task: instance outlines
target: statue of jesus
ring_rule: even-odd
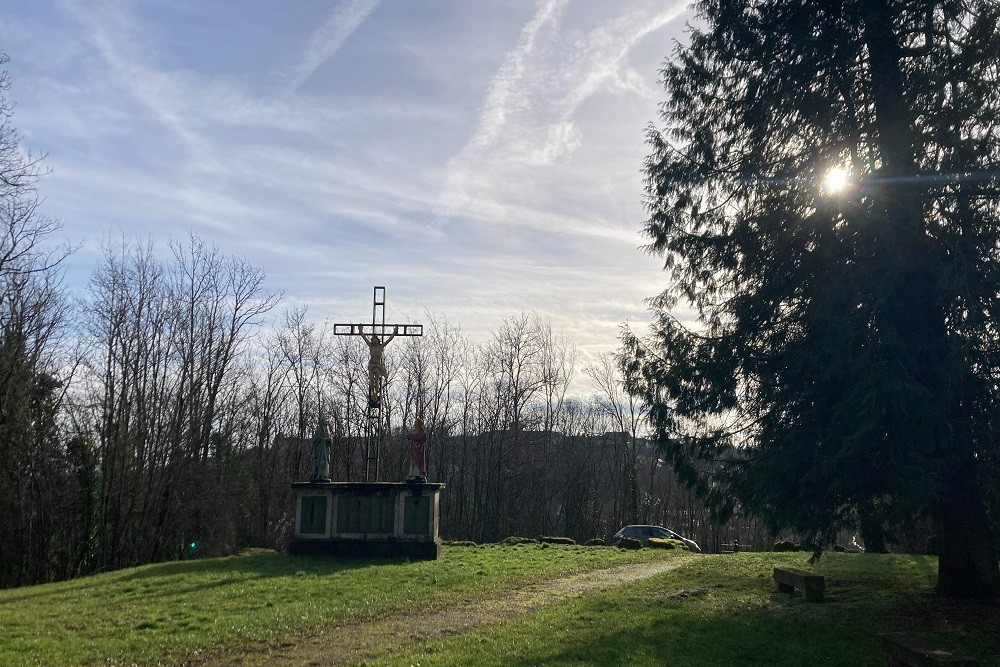
[[[379,407],[382,386],[387,373],[384,363],[384,356],[385,346],[395,337],[398,327],[394,326],[392,334],[382,340],[374,333],[370,336],[360,332],[362,338],[368,346],[370,351],[369,372],[369,406],[375,408]]]

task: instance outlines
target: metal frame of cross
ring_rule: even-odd
[[[385,319],[386,290],[384,286],[374,286],[373,291],[372,320],[370,324],[353,323],[345,324],[334,324],[333,331],[334,335],[367,337],[377,335],[381,338],[398,336],[419,337],[423,335],[423,326],[419,324],[386,324]],[[383,411],[383,402],[380,395],[372,396],[372,387],[377,386],[369,376],[369,390],[367,413],[365,481],[378,481],[379,473],[379,455],[384,432]],[[385,382],[378,387],[378,394],[385,394]],[[372,468],[374,463],[374,479],[370,479]],[[369,363],[369,375],[373,372]]]
[[[385,319],[386,288],[382,286],[374,286],[373,291],[372,320],[371,324],[334,324],[334,335],[376,335],[384,336],[387,330],[391,329],[390,335],[411,336],[422,336],[423,326],[418,324],[386,324]]]

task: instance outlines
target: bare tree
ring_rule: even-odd
[[[63,296],[59,265],[72,250],[66,246],[50,246],[52,234],[61,228],[58,222],[41,214],[35,185],[44,171],[40,157],[23,151],[20,137],[12,123],[14,104],[7,96],[11,81],[6,68],[0,71],[0,462],[0,501],[4,509],[0,514],[0,586],[48,580],[66,575],[66,553],[75,549],[65,540],[56,540],[70,494],[66,488],[70,469],[59,440],[58,418],[68,376],[60,370],[59,352],[70,309]],[[0,69],[10,60],[0,51]]]
[[[595,364],[584,369],[584,373],[590,378],[597,393],[597,409],[611,419],[617,433],[610,436],[613,443],[620,443],[627,448],[627,458],[616,457],[614,460],[625,464],[624,486],[615,496],[614,514],[616,522],[634,522],[639,520],[640,491],[638,481],[639,435],[646,409],[644,404],[624,389],[624,382],[617,356],[613,353],[607,352],[599,355]],[[656,456],[651,463],[655,468]]]

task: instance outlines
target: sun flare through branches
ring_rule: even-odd
[[[836,195],[842,193],[847,190],[851,183],[851,174],[849,170],[841,166],[830,168],[823,177],[822,186],[823,192],[828,195]]]

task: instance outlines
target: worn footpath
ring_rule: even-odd
[[[650,563],[643,563],[598,570],[528,585],[518,590],[504,591],[493,597],[469,599],[450,603],[446,608],[415,609],[411,612],[396,613],[377,618],[351,620],[324,627],[316,632],[279,647],[252,651],[233,651],[185,662],[189,665],[347,665],[389,654],[417,640],[431,640],[468,632],[481,626],[497,623],[586,593],[600,591],[642,580],[683,565],[689,559],[679,559]]]

